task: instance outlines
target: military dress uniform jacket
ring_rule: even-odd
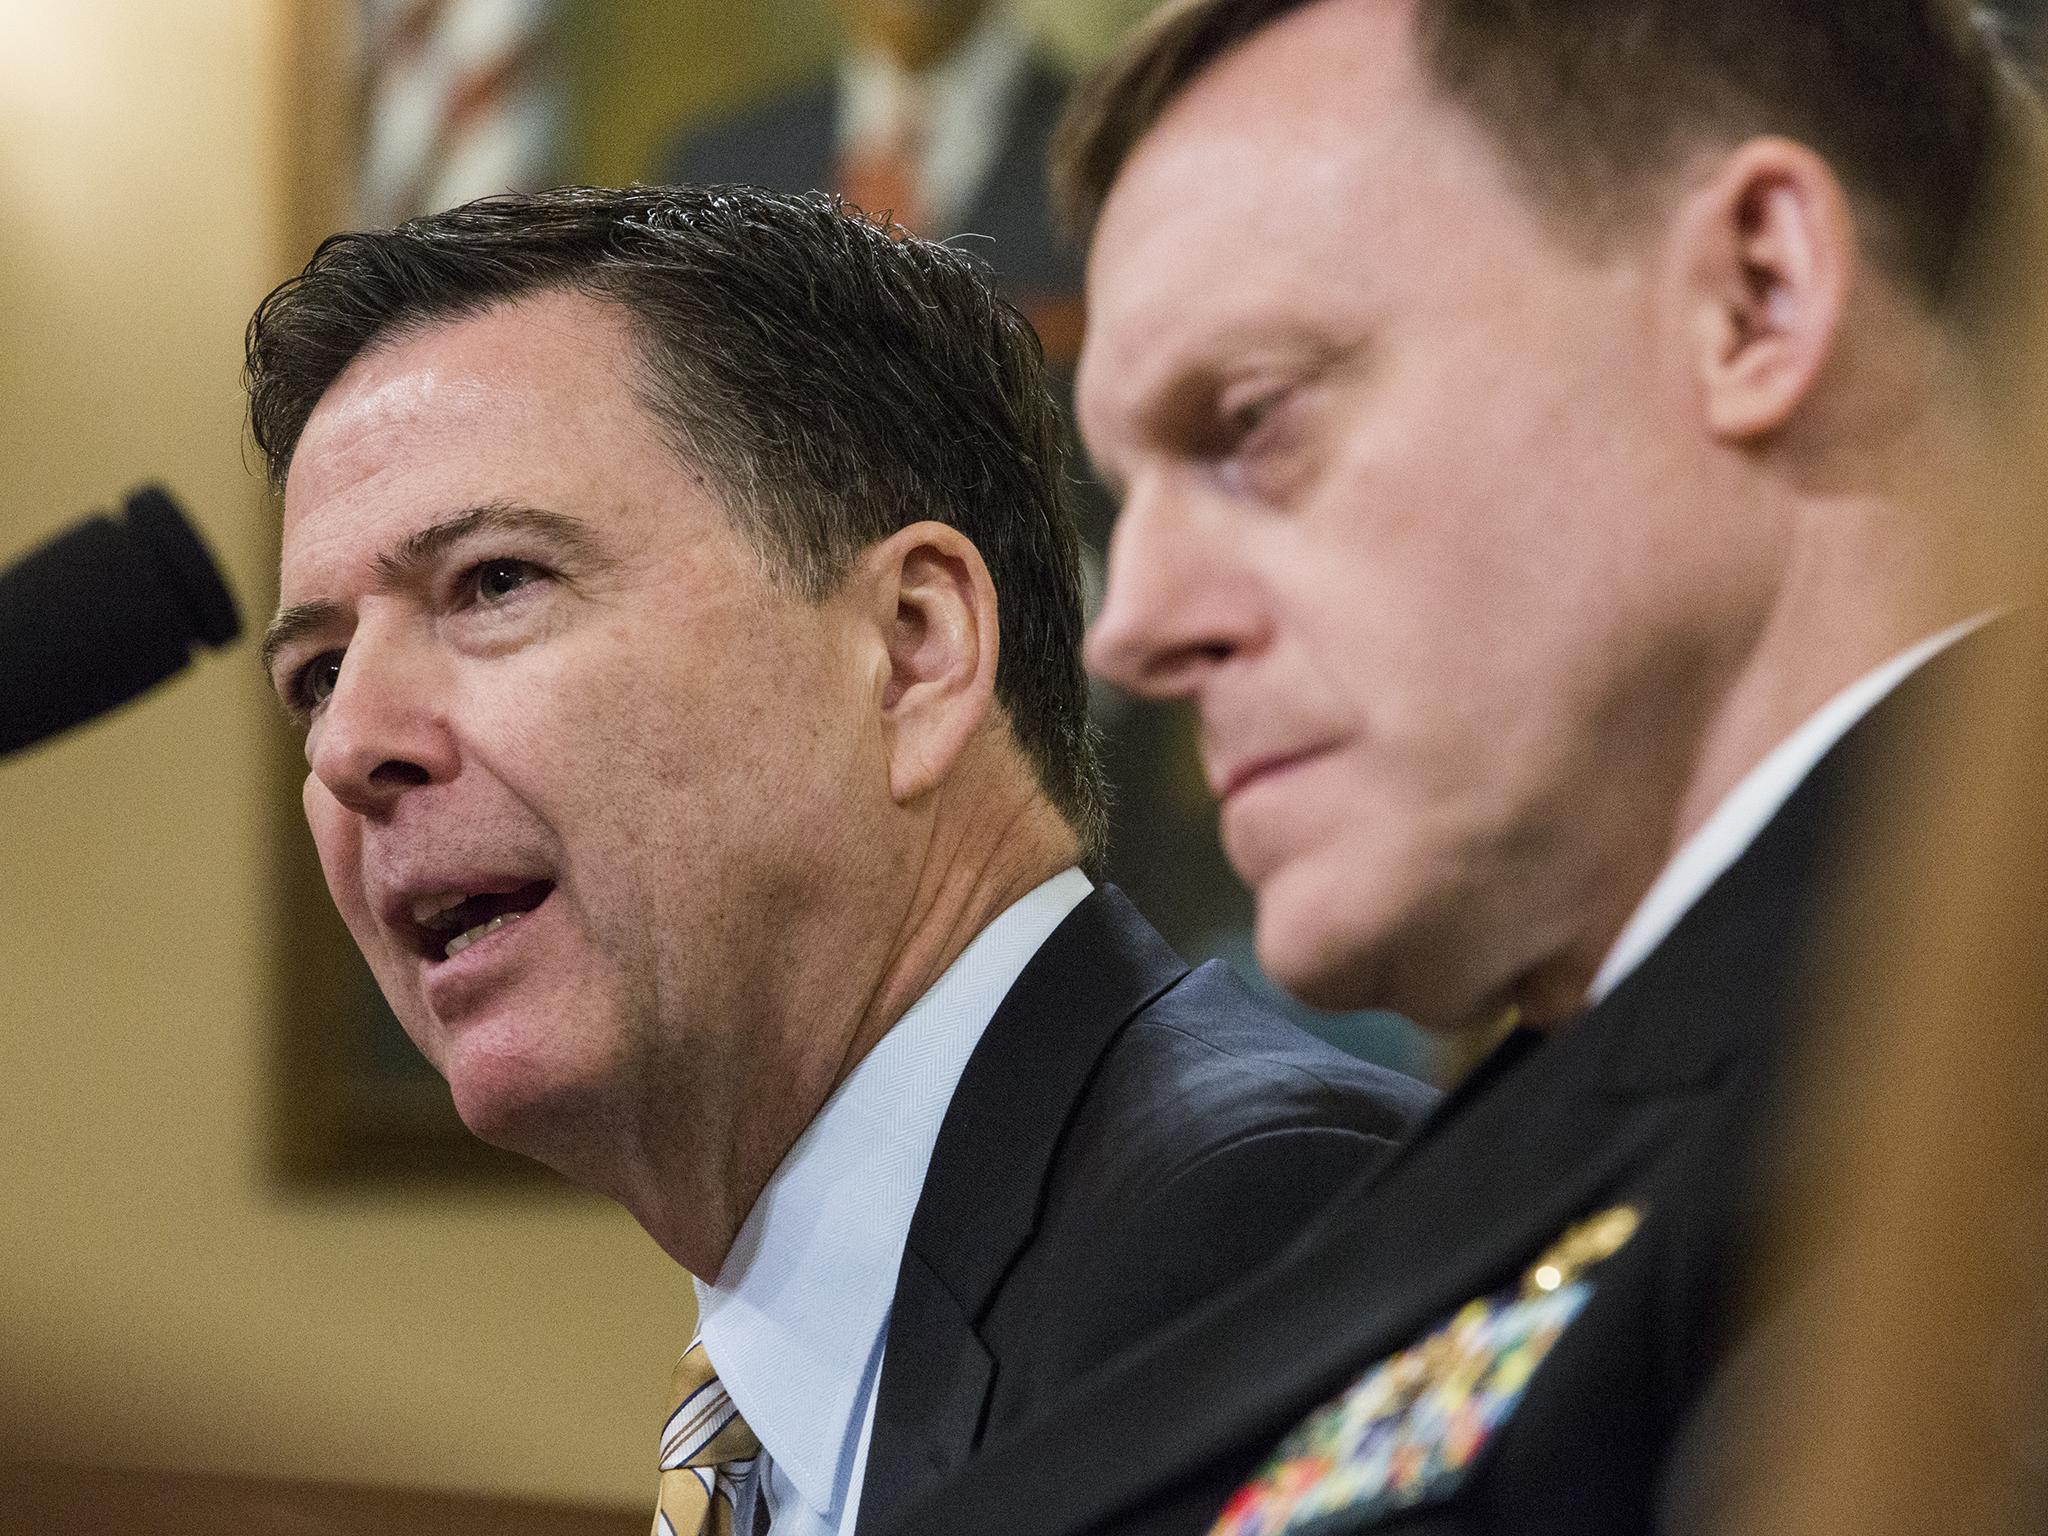
[[[1692,1477],[1690,1420],[1741,1327],[1741,1260],[1754,1251],[1765,1146],[1783,1051],[1833,874],[1833,828],[1875,732],[1949,663],[1943,657],[1906,684],[1827,755],[1746,851],[1607,1000],[1555,1036],[1514,1035],[1457,1091],[1387,1169],[1341,1197],[1306,1238],[1255,1278],[1152,1344],[1113,1362],[1021,1433],[1002,1440],[881,1536],[1191,1536],[1215,1528],[1235,1536],[1325,1536],[1354,1532],[1633,1536],[1669,1528]]]

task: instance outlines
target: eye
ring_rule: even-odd
[[[1287,502],[1314,467],[1314,438],[1310,403],[1312,393],[1303,380],[1291,378],[1224,395],[1217,403],[1212,464],[1222,483],[1234,493],[1275,507]]]
[[[521,559],[500,557],[479,562],[464,573],[462,584],[467,593],[480,603],[489,605],[501,602],[517,591],[542,577],[545,573],[540,566]]]
[[[1224,415],[1225,432],[1233,443],[1240,443],[1257,432],[1271,417],[1285,397],[1285,390],[1271,390],[1230,407]]]
[[[298,711],[309,713],[331,696],[337,684],[343,653],[339,651],[329,651],[316,656],[293,673],[287,693],[287,703]]]
[[[1201,435],[1205,456],[1219,463],[1262,454],[1274,445],[1271,440],[1282,431],[1295,391],[1291,383],[1267,380],[1224,390],[1214,399]]]

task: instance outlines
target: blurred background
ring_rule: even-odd
[[[0,759],[0,1426],[25,1460],[435,1490],[645,1515],[650,1444],[672,1356],[692,1327],[689,1283],[623,1213],[480,1147],[455,1122],[444,1091],[389,1020],[328,907],[297,808],[302,764],[245,640],[110,716]],[[973,237],[1065,369],[1079,341],[1078,262],[1052,232],[1041,185],[1044,145],[1065,81],[1145,8],[1142,0],[884,0],[0,0],[0,569],[147,481],[176,492],[257,629],[275,603],[275,513],[242,433],[241,332],[254,305],[333,228],[394,219],[511,186],[702,177],[833,187],[930,235]],[[1223,862],[1183,717],[1102,700],[1120,796],[1114,872],[1192,958],[1225,953],[1249,970],[1248,901]],[[1368,1016],[1315,1022],[1351,1048],[1419,1071],[1431,1065],[1400,1021]],[[1090,492],[1089,533],[1099,552],[1107,508]]]
[[[644,1530],[651,1441],[673,1355],[692,1327],[688,1281],[622,1212],[486,1153],[459,1130],[443,1092],[383,1013],[321,891],[296,802],[303,765],[245,642],[103,720],[0,758],[0,1426],[15,1459],[75,1467],[178,1470],[194,1523],[141,1518],[152,1531]],[[1042,190],[1043,143],[1064,82],[1147,7],[1141,0],[224,0],[0,0],[0,567],[152,480],[179,494],[256,626],[274,604],[275,514],[242,434],[241,331],[255,303],[333,228],[400,217],[510,186],[700,177],[835,187],[929,235],[973,238],[1064,363],[1079,342],[1078,263],[1049,227]],[[1182,716],[1102,700],[1121,797],[1113,871],[1192,958],[1225,953],[1249,970],[1248,902],[1222,861]],[[1350,1049],[1423,1072],[1438,1069],[1399,1021],[1369,1016],[1313,1021]],[[350,1483],[346,1520],[323,1524],[302,1498],[254,1515],[269,1491],[293,1482]],[[1866,1310],[1877,1345],[1836,1352],[1878,1372],[1913,1300]],[[1973,1064],[1994,1084],[2001,1058],[1985,1050],[1929,1053],[1927,1079]],[[102,1508],[140,1488],[79,1475],[73,1508]],[[1826,1404],[1884,1395],[1859,1379],[1795,1421],[1833,1425]],[[1912,1227],[1889,1213],[1869,1223],[1875,1252]],[[2038,1061],[2038,1037],[2012,1028],[2013,1060]],[[65,1529],[60,1485],[35,1531]],[[0,1530],[21,1512],[0,1468]],[[1095,494],[1088,517],[1099,554],[1107,510]],[[2014,23],[2035,24],[2037,0],[2010,0]],[[1854,1465],[1816,1440],[1815,1465]]]

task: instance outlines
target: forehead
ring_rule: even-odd
[[[1105,201],[1088,262],[1089,350],[1082,362],[1082,411],[1149,395],[1156,381],[1276,329],[1330,330],[1367,324],[1384,299],[1452,253],[1493,205],[1510,196],[1503,167],[1475,124],[1432,90],[1412,55],[1412,5],[1405,0],[1323,0],[1261,29],[1190,82],[1134,148]]]
[[[308,563],[379,546],[454,513],[495,500],[558,508],[592,521],[623,513],[632,499],[681,477],[680,465],[630,383],[637,363],[626,325],[613,308],[577,295],[547,294],[508,303],[481,314],[434,324],[380,343],[355,359],[318,402],[295,449],[284,493],[284,577],[287,589]]]

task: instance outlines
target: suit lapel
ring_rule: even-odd
[[[1108,1047],[1128,1020],[1189,970],[1119,892],[1103,886],[1078,905],[1026,967],[995,1013],[962,1076],[941,1127],[908,1238],[892,1308],[858,1524],[861,1530],[877,1530],[891,1514],[960,1465],[976,1443],[997,1366],[977,1334],[982,1317],[1038,1226],[1046,1183],[1066,1127]]]

